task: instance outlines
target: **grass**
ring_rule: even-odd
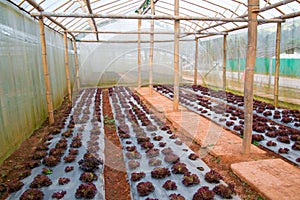
[[[213,157],[212,160],[213,161],[217,163],[218,164],[219,164],[221,160],[219,158],[215,157]]]
[[[115,124],[115,120],[114,119],[110,119],[107,114],[106,116],[105,114],[104,119],[104,124],[108,125],[112,125]]]
[[[253,145],[258,146],[260,145],[255,139],[252,143]]]

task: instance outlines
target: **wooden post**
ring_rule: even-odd
[[[154,20],[151,20],[151,26],[150,41],[150,45],[149,62],[149,92],[150,96],[152,95],[153,91],[153,56],[154,40]],[[154,0],[151,0],[151,14],[154,15],[155,13]]]
[[[71,103],[72,100],[71,91],[71,86],[70,79],[69,70],[68,55],[68,47],[67,32],[64,33],[64,38],[65,54],[65,63],[66,77],[67,87],[68,93],[68,97]]]
[[[277,107],[278,107],[279,87],[279,78],[280,60],[280,46],[281,28],[281,23],[277,23],[276,40],[276,53],[275,51],[276,59],[275,68],[274,85],[274,106]]]
[[[253,85],[254,73],[254,69],[256,58],[257,36],[257,12],[259,9],[259,0],[248,0],[248,45],[247,49],[246,68],[245,72],[244,93],[244,103],[245,111],[244,115],[245,119],[245,126],[243,140],[242,148],[245,155],[249,155],[251,147],[252,134],[253,106]]]
[[[272,67],[273,63],[272,61],[272,57],[270,57],[269,68],[269,73],[268,84],[268,88],[270,88],[272,83],[272,69],[273,71]]]
[[[197,85],[198,69],[198,38],[196,38],[195,41],[196,41],[195,46],[195,59],[194,74],[194,85]]]
[[[226,78],[226,66],[227,50],[227,35],[224,35],[223,38],[223,89],[225,92],[227,87]]]
[[[40,35],[41,44],[42,54],[42,60],[44,75],[44,79],[46,91],[46,97],[47,105],[49,120],[49,124],[53,124],[54,122],[53,108],[51,92],[51,87],[49,73],[48,69],[47,56],[46,44],[44,26],[43,21],[43,17],[39,17]]]
[[[179,36],[180,32],[179,25],[180,27],[180,22],[179,20],[175,20],[174,23],[174,63],[174,94],[173,111],[176,112],[177,112],[179,107]],[[174,0],[174,14],[175,16],[179,16],[179,0]]]
[[[77,88],[78,92],[80,90],[80,86],[79,73],[78,57],[77,50],[76,42],[75,37],[73,41],[74,55],[75,64],[76,76],[76,80]]]
[[[141,19],[138,19],[138,33],[139,31],[138,36],[138,88],[142,87],[141,86],[141,41],[140,43],[141,39],[141,34],[140,34],[142,22]],[[139,11],[139,14],[141,14],[141,8]]]

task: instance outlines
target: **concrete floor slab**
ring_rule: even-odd
[[[245,162],[232,164],[231,167],[234,173],[240,177],[240,178],[259,191],[265,196],[269,199],[276,200],[300,200],[300,169],[280,159],[267,159],[269,160],[264,160]]]

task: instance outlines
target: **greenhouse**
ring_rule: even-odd
[[[38,200],[43,199],[149,200],[273,199],[299,199],[300,163],[300,0],[294,0],[0,0],[0,199]]]

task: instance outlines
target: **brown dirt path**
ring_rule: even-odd
[[[127,181],[127,175],[125,167],[124,162],[122,151],[122,146],[117,135],[116,130],[114,119],[111,107],[109,100],[108,91],[103,89],[103,111],[104,119],[105,141],[105,165],[104,170],[105,188],[105,192],[106,200],[130,200],[130,187]]]

